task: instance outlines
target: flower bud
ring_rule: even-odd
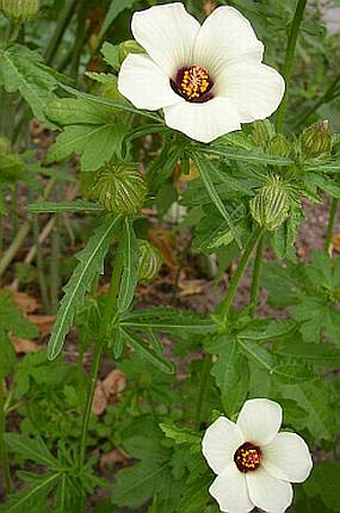
[[[262,187],[252,200],[250,202],[250,210],[253,217],[260,225],[268,230],[274,230],[280,226],[284,222],[288,215],[290,207],[290,199],[288,191],[286,190],[276,181],[276,183]]]
[[[23,23],[35,17],[39,10],[40,6],[40,0],[0,0],[0,9],[7,18],[15,22],[19,23]]]
[[[143,204],[147,190],[143,177],[139,171],[136,164],[130,163],[122,163],[112,163],[106,166],[99,172],[99,176],[92,190],[92,194],[105,209],[111,212],[124,215],[135,214],[139,211]]]
[[[158,249],[151,245],[148,241],[144,240],[138,240],[138,246],[140,254],[139,262],[139,266],[138,281],[143,282],[147,282],[153,280],[156,276],[163,261],[163,256]]]
[[[267,120],[258,120],[260,121],[255,121],[253,124],[253,136],[256,142],[257,143],[261,145],[266,143],[270,138],[272,136],[273,130],[271,125],[269,121]]]
[[[290,153],[291,148],[289,142],[284,135],[280,134],[277,134],[269,141],[267,149],[270,155],[280,157],[288,157]]]
[[[122,63],[129,53],[145,53],[144,49],[134,40],[129,40],[122,42],[119,46],[119,61],[121,65]]]
[[[10,182],[14,182],[20,178],[23,172],[24,168],[24,163],[20,156],[14,153],[7,152],[7,153],[0,151],[0,182],[3,181]]]
[[[329,154],[331,149],[331,136],[329,130],[329,125],[328,120],[324,120],[309,127],[302,133],[299,139],[300,144],[303,155],[308,158],[313,158],[318,157],[324,154]]]

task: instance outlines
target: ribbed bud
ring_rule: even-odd
[[[330,153],[331,147],[331,136],[329,130],[329,124],[327,120],[325,120],[309,127],[302,133],[299,139],[300,144],[303,155],[308,158],[313,158],[318,157],[325,154]]]
[[[163,262],[163,256],[158,249],[151,245],[148,241],[144,240],[138,240],[138,246],[140,254],[139,263],[139,268],[138,281],[143,282],[147,282],[153,280],[157,274],[159,269]]]
[[[281,134],[276,134],[269,142],[267,148],[268,153],[273,156],[284,157],[288,157],[290,153],[291,149],[289,141],[287,140],[285,136]]]
[[[269,185],[262,187],[252,200],[250,202],[250,208],[252,216],[260,225],[268,230],[274,230],[280,226],[284,222],[288,215],[290,207],[290,200],[289,193],[277,183],[275,184]]]
[[[133,40],[129,40],[122,42],[119,46],[119,60],[120,64],[122,63],[129,53],[145,53],[144,49],[135,41]]]
[[[92,190],[92,194],[105,209],[114,213],[126,215],[138,213],[143,204],[147,190],[143,177],[139,171],[136,164],[126,163],[120,163],[118,164],[112,164],[108,165],[99,172],[99,176]]]
[[[269,121],[267,120],[260,120],[253,123],[253,136],[256,142],[261,145],[265,144],[269,140],[272,135],[272,127]]]
[[[23,23],[35,17],[38,12],[40,8],[40,0],[0,0],[0,9],[7,18],[15,22]]]

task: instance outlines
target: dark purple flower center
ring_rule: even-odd
[[[259,447],[250,442],[246,442],[239,447],[236,451],[234,455],[234,461],[240,472],[245,473],[249,471],[254,471],[260,466],[262,453]]]
[[[178,70],[174,79],[170,79],[170,84],[173,90],[187,101],[197,103],[205,102],[213,98],[212,89],[214,82],[205,68],[195,65],[188,68],[184,67]]]

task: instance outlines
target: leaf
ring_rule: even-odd
[[[123,227],[123,232],[120,244],[119,243],[118,256],[122,266],[122,274],[117,302],[118,310],[122,313],[128,310],[133,300],[138,277],[139,267],[139,251],[137,241],[132,224],[132,221],[125,217]]]
[[[107,12],[97,40],[101,41],[103,37],[113,22],[121,12],[128,8],[132,7],[133,4],[137,2],[137,0],[120,0],[118,3],[117,0],[112,0],[109,8]]]
[[[233,160],[254,163],[261,164],[270,164],[280,166],[288,166],[294,164],[294,162],[292,159],[274,156],[263,153],[257,150],[244,150],[239,148],[235,149],[226,147],[211,146],[213,147],[209,147],[209,153],[218,155],[226,157]]]
[[[205,344],[208,352],[217,356],[217,360],[213,365],[211,373],[215,378],[217,386],[220,388],[222,403],[228,416],[231,416],[238,411],[245,399],[248,391],[249,383],[249,368],[247,360],[242,351],[237,339],[223,334]]]
[[[138,352],[160,370],[168,374],[174,374],[174,367],[173,363],[169,361],[164,359],[156,352],[148,346],[147,342],[136,336],[130,332],[126,330],[121,330],[126,338],[127,342]]]
[[[39,202],[27,205],[27,210],[33,214],[46,213],[65,213],[85,212],[96,212],[104,210],[101,205],[91,202],[83,200],[76,200],[74,201],[59,201],[61,202],[45,201]]]
[[[111,160],[114,155],[120,152],[121,145],[127,130],[126,126],[119,122],[115,122],[111,124],[93,125],[72,125],[66,126],[50,149],[47,160],[49,163],[62,160],[74,153],[78,153],[82,154],[80,162],[82,171],[86,172],[95,171],[102,167]]]
[[[38,437],[34,438],[30,438],[26,436],[12,433],[8,433],[4,435],[5,441],[10,450],[15,453],[21,455],[25,459],[29,460],[41,465],[54,469],[58,469],[60,465],[59,461],[52,455],[42,439]]]
[[[48,119],[61,126],[76,125],[100,125],[114,122],[117,115],[114,109],[107,105],[95,105],[91,100],[80,98],[64,98],[56,100],[49,104],[45,110],[45,113]]]
[[[56,484],[60,476],[60,473],[54,473],[50,474],[44,475],[36,482],[34,486],[27,490],[25,490],[9,496],[8,500],[0,506],[0,513],[26,513],[29,511],[33,511],[36,513],[47,513],[46,508],[46,498]]]
[[[217,324],[211,319],[207,319],[192,312],[180,311],[167,307],[151,307],[153,308],[138,310],[130,313],[120,323],[121,327],[126,327],[140,329],[149,329],[162,333],[171,333],[181,338],[186,338],[190,335],[195,334],[205,335],[217,331]]]
[[[198,153],[194,153],[193,157],[200,172],[201,177],[203,181],[207,191],[212,201],[222,216],[226,221],[236,241],[240,248],[242,248],[242,244],[238,233],[233,222],[220,197],[217,192],[211,177],[211,170],[213,167],[211,163],[206,159],[202,158]]]
[[[318,367],[336,367],[340,366],[340,349],[332,344],[317,344],[298,342],[294,340],[286,343],[280,348],[274,351],[277,354],[282,354],[289,357],[303,360],[312,363]]]
[[[3,85],[6,91],[10,93],[19,92],[30,106],[35,117],[42,121],[46,121],[47,119],[44,113],[45,107],[56,98],[53,91],[57,84],[56,79],[49,72],[47,67],[42,64],[42,58],[37,52],[31,51],[28,47],[15,43],[0,50],[0,85]]]
[[[315,466],[311,475],[304,486],[304,489],[309,497],[319,496],[323,502],[330,510],[338,512],[340,503],[340,464],[335,461],[324,461]]]
[[[195,445],[201,443],[201,437],[196,433],[187,428],[182,426],[180,427],[173,425],[162,423],[158,424],[164,433],[167,438],[174,440],[176,444],[186,444]]]
[[[106,63],[110,65],[115,71],[118,71],[120,67],[119,50],[119,45],[113,45],[105,40],[100,50]]]
[[[57,316],[48,345],[48,358],[51,360],[57,357],[62,349],[66,335],[69,331],[78,308],[84,304],[86,294],[90,289],[93,279],[102,272],[104,259],[109,249],[113,237],[120,227],[120,216],[107,220],[99,227],[88,241],[86,247],[75,256],[79,261],[68,283],[64,288],[65,295],[61,301]]]

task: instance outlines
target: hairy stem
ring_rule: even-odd
[[[207,390],[207,381],[209,377],[212,366],[211,356],[206,353],[203,365],[201,377],[197,403],[196,407],[195,426],[196,430],[199,431],[202,418],[202,412]]]
[[[253,250],[262,236],[264,231],[264,229],[258,226],[254,231],[250,237],[246,246],[244,250],[235,273],[230,281],[227,293],[225,298],[221,304],[220,309],[220,313],[223,323],[225,324],[238,286],[246,268],[250,258]]]
[[[250,311],[251,315],[254,315],[257,305],[258,301],[258,297],[260,286],[260,282],[262,266],[264,250],[264,235],[263,233],[258,242],[252,275],[252,279],[250,295]]]
[[[325,245],[325,249],[330,255],[331,253],[332,241],[337,211],[338,203],[338,199],[332,198],[330,207],[329,212],[329,216],[327,228]]]
[[[83,416],[80,448],[79,461],[79,469],[83,467],[85,458],[87,433],[91,414],[91,410],[98,376],[103,348],[109,325],[111,318],[115,315],[117,304],[117,295],[121,277],[121,265],[119,261],[116,260],[112,275],[110,287],[105,306],[98,339],[95,343],[94,352],[90,377],[90,382],[87,395],[85,408]]]
[[[6,449],[4,440],[5,428],[5,423],[4,400],[4,385],[3,380],[1,375],[0,380],[0,463],[2,467],[3,471],[3,482],[5,497],[9,494],[11,490],[11,483],[9,463]]]
[[[41,294],[43,309],[45,313],[50,312],[50,306],[46,279],[44,266],[44,262],[42,250],[41,245],[39,239],[39,222],[37,216],[33,216],[33,231],[34,239],[37,249],[36,256],[36,260],[40,290]]]
[[[277,111],[275,121],[275,125],[277,133],[281,132],[282,130],[287,104],[287,99],[289,88],[289,84],[292,72],[297,40],[299,32],[299,28],[302,20],[307,0],[297,0],[296,8],[293,20],[290,27],[284,63],[282,73],[286,83],[286,90],[282,101]]]

